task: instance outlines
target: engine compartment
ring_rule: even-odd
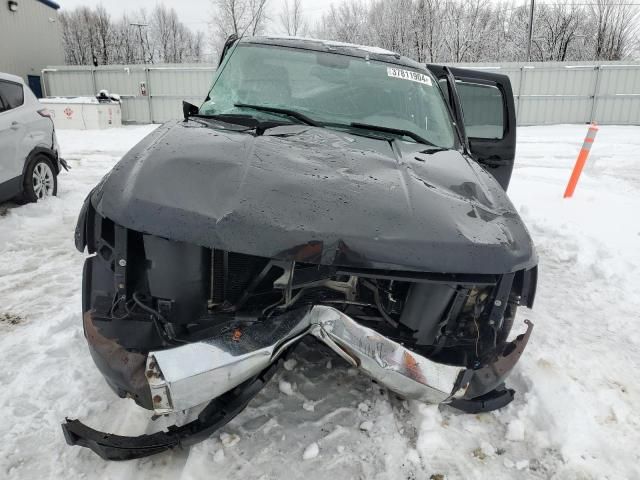
[[[126,229],[92,210],[86,233],[89,252],[95,254],[86,260],[83,291],[83,312],[90,313],[92,326],[101,336],[112,340],[129,353],[145,355],[149,352],[191,343],[260,322],[269,322],[286,312],[306,306],[325,305],[339,310],[363,325],[435,362],[475,369],[481,368],[493,362],[503,352],[518,306],[532,307],[535,291],[536,268],[498,275],[471,275],[359,269],[277,260],[215,249],[170,240]],[[131,396],[142,406],[150,408],[148,395],[132,387],[130,379],[115,379],[106,365],[102,370],[113,388],[122,396]]]

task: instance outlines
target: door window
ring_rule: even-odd
[[[0,112],[13,109],[21,106],[24,102],[24,94],[22,85],[12,82],[0,80]]]
[[[35,94],[38,99],[43,98],[41,82],[41,78],[40,76],[32,75],[28,75],[27,80],[28,80],[28,84],[33,93]]]
[[[502,139],[504,134],[504,105],[502,93],[496,86],[460,81],[456,81],[456,87],[460,100],[463,112],[465,129],[468,137],[472,138],[489,139]]]

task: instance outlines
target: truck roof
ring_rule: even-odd
[[[342,54],[362,58],[367,58],[375,60],[404,66],[416,69],[426,70],[426,65],[417,62],[409,58],[392,51],[377,47],[310,38],[295,37],[289,36],[257,36],[253,37],[241,37],[240,43],[248,43],[279,46]]]

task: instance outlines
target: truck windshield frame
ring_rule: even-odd
[[[331,128],[349,127],[353,123],[374,125],[392,130],[413,132],[413,135],[397,135],[414,143],[418,137],[425,139],[428,143],[444,149],[459,149],[459,143],[453,120],[437,81],[428,70],[341,53],[254,43],[241,43],[229,53],[219,69],[206,101],[200,106],[199,113],[205,115],[235,114],[252,115],[259,119],[277,120],[283,123],[302,123],[298,120],[272,112],[246,108],[238,105],[246,104],[293,110],[312,120],[320,126]]]

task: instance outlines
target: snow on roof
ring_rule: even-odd
[[[329,46],[339,47],[356,48],[373,54],[384,55],[390,55],[399,56],[399,54],[397,53],[380,47],[355,44],[348,43],[335,41],[324,41],[324,43]]]
[[[58,104],[99,104],[98,100],[94,97],[48,97],[40,99],[41,103]]]
[[[315,42],[330,47],[337,47],[357,49],[368,53],[380,55],[387,55],[400,56],[400,54],[380,47],[355,44],[343,42],[296,36],[273,36],[265,36],[264,38],[279,40],[292,40],[306,42]]]

